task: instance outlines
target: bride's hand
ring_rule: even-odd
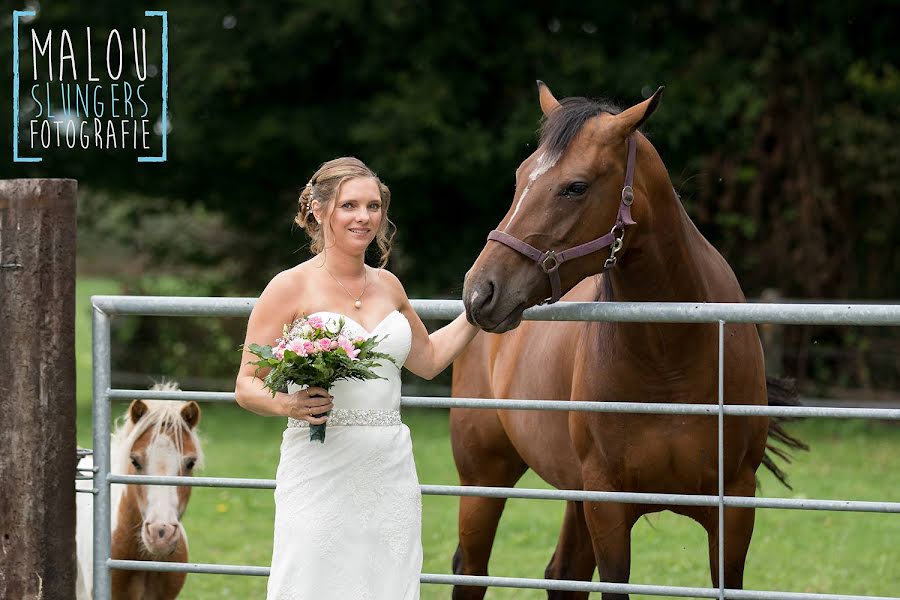
[[[286,394],[285,406],[286,412],[285,416],[291,417],[298,420],[303,420],[315,425],[322,424],[327,421],[327,416],[318,417],[312,416],[325,413],[333,408],[333,397],[323,387],[309,387],[291,394]]]

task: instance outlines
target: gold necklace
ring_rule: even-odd
[[[368,286],[367,273],[364,265],[364,274],[366,283],[362,292],[359,297],[355,297],[347,289],[327,268],[323,262],[323,265],[328,273],[355,301],[354,305],[356,309],[360,309],[362,304],[361,299],[365,292]]]

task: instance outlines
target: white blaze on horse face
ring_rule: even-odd
[[[145,486],[147,503],[144,512],[144,523],[157,523],[174,524],[179,522],[179,498],[176,486],[149,485]],[[144,474],[158,476],[178,476],[180,471],[181,455],[168,435],[162,434],[157,436],[148,446],[146,451],[147,463]]]
[[[554,166],[558,160],[559,156],[548,157],[545,152],[538,157],[536,166],[529,176],[528,181],[520,196],[514,209],[513,215],[511,216],[509,221],[504,227],[503,231],[506,231],[515,218],[532,184],[541,176]]]

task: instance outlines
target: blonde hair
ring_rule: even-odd
[[[129,410],[115,421],[115,429],[111,433],[111,472],[121,474],[126,473],[131,450],[135,442],[148,430],[152,430],[151,439],[155,439],[164,432],[171,430],[174,434],[174,444],[179,455],[183,452],[183,435],[188,436],[195,447],[197,458],[195,464],[196,469],[203,468],[204,456],[201,441],[195,428],[187,424],[180,411],[190,403],[165,400],[153,400],[141,399],[147,410],[135,424],[131,419]],[[151,387],[151,391],[181,391],[178,382],[169,381],[155,384]]]
[[[375,238],[381,257],[378,267],[382,268],[386,265],[391,251],[392,241],[397,229],[387,216],[391,198],[390,190],[367,165],[353,157],[340,157],[322,164],[299,194],[298,212],[293,221],[306,231],[311,238],[310,251],[316,255],[325,250],[325,239],[322,225],[316,221],[310,204],[314,200],[318,201],[324,214],[327,210],[329,204],[337,199],[343,182],[355,178],[373,178],[377,184],[382,202],[382,221]]]

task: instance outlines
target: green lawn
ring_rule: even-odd
[[[759,510],[746,572],[747,588],[810,592],[900,596],[900,515],[859,514],[816,511]],[[784,489],[767,473],[762,476],[762,495],[794,497],[900,501],[900,427],[856,421],[810,421],[793,425],[792,430],[812,445],[812,451],[788,467],[795,492]],[[271,526],[274,510],[271,491],[196,488],[184,521],[189,534],[192,562],[267,565],[271,555]],[[207,459],[204,475],[272,478],[276,469],[283,420],[255,416],[237,407],[206,404],[200,427]],[[706,537],[699,525],[667,512],[644,519],[634,529],[632,583],[709,586]],[[491,564],[491,575],[540,578],[554,548],[563,510],[562,501],[510,500],[501,522]],[[405,410],[404,419],[412,431],[420,481],[425,484],[458,483],[450,452],[446,410]],[[77,335],[79,443],[90,447],[90,294],[116,293],[116,285],[99,279],[78,279]],[[423,534],[426,573],[448,573],[456,541],[457,498],[425,496]],[[265,578],[190,574],[181,597],[187,599],[264,598]],[[546,598],[546,592],[490,589],[486,598]],[[450,598],[450,587],[426,585],[421,588],[423,599]],[[524,487],[548,487],[530,472],[519,483]],[[114,415],[121,414],[126,404],[115,403]]]

